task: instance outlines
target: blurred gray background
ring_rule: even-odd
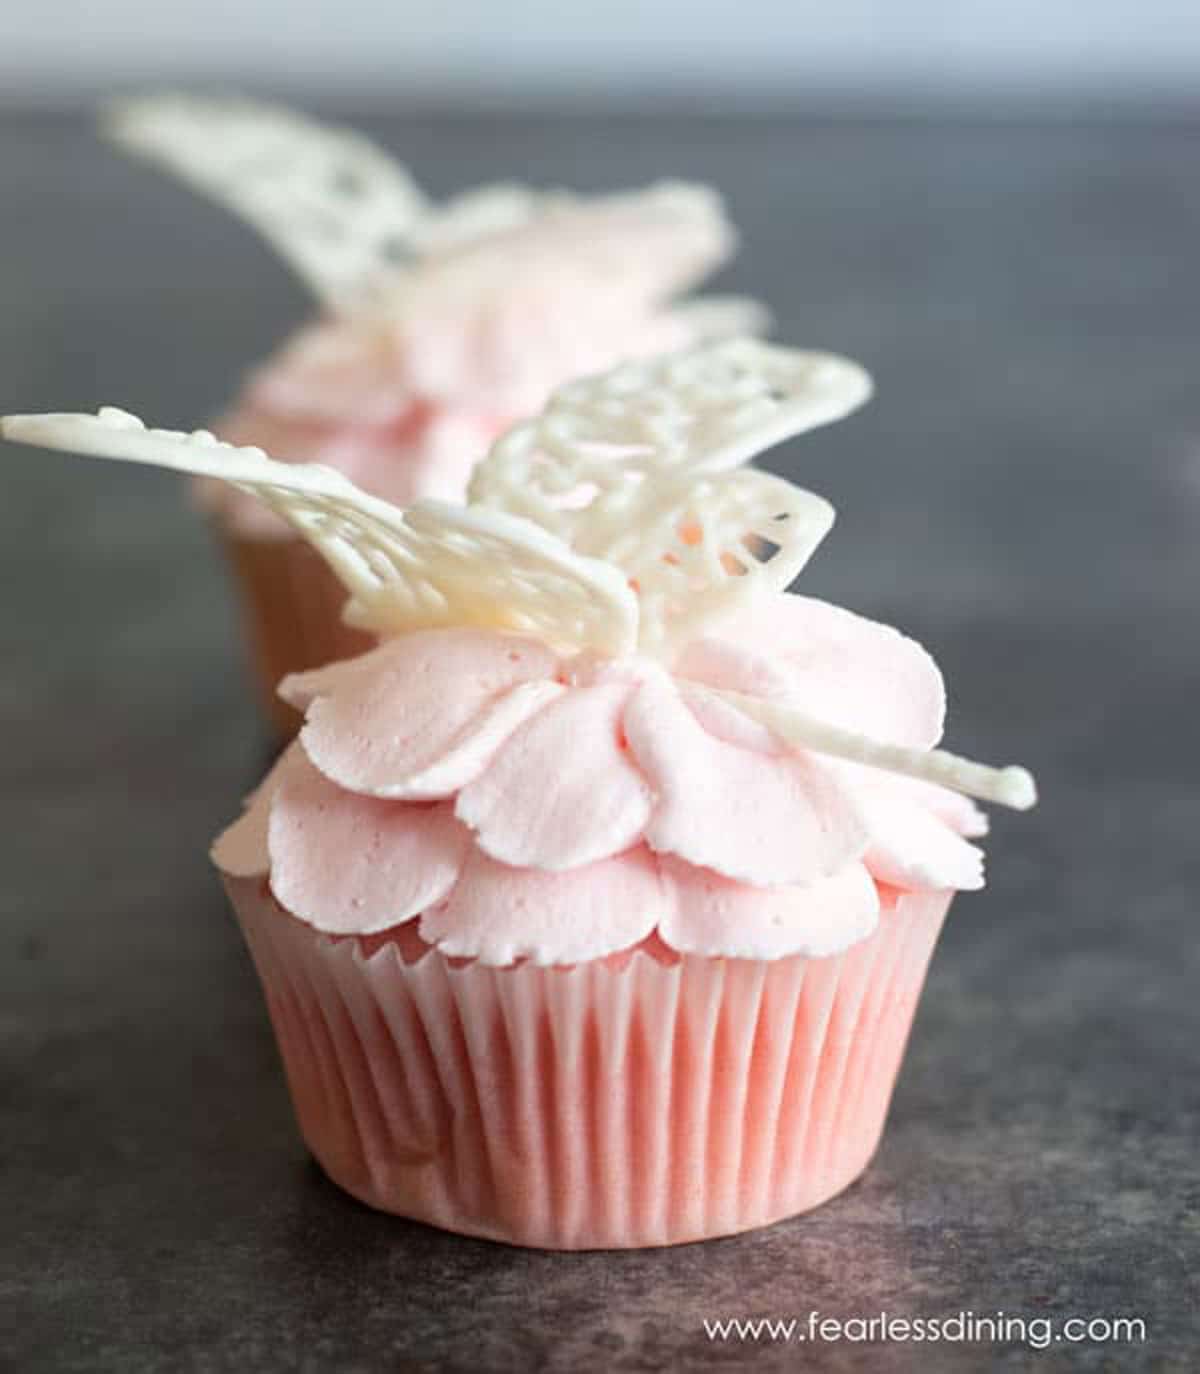
[[[52,103],[79,98],[116,84],[196,79],[258,84],[378,105],[444,104],[714,104],[729,108],[882,97],[905,102],[984,101],[1008,108],[1083,100],[1134,106],[1191,102],[1200,83],[1200,7],[1192,0],[852,0],[821,4],[795,0],[713,3],[709,0],[613,0],[597,5],[544,0],[504,5],[493,0],[344,0],[156,4],[146,0],[5,0],[0,17],[0,101]]]

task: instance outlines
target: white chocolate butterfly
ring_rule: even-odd
[[[525,630],[562,647],[619,656],[636,651],[663,652],[679,635],[697,634],[749,585],[783,588],[829,528],[833,514],[827,504],[781,480],[758,472],[720,472],[735,453],[739,462],[786,428],[780,413],[789,407],[793,425],[810,412],[797,402],[795,361],[770,350],[758,357],[760,376],[776,379],[765,391],[755,381],[749,355],[742,355],[729,390],[709,389],[695,380],[712,375],[698,356],[676,376],[676,391],[651,388],[642,394],[646,424],[639,424],[637,390],[624,370],[582,387],[583,406],[577,415],[561,391],[552,406],[565,436],[586,436],[586,445],[632,446],[636,519],[623,531],[588,532],[588,504],[574,513],[577,544],[606,543],[609,557],[592,557],[519,514],[484,506],[459,509],[425,502],[402,511],[361,491],[339,473],[319,466],[276,463],[259,450],[233,448],[203,431],[190,435],[147,429],[137,418],[110,407],[95,415],[14,416],[0,422],[0,433],[11,439],[217,477],[259,496],[322,554],[349,593],[348,620],[381,635],[450,624]],[[776,704],[719,692],[723,698],[796,744],[929,780],[1017,807],[1033,804],[1033,780],[1021,769],[992,770],[948,755],[880,744]],[[616,395],[610,426],[595,397]],[[654,476],[654,454],[673,454],[662,475]],[[765,557],[755,541],[770,542],[774,555]],[[671,417],[659,433],[654,414]],[[791,377],[791,394],[779,379]]]
[[[637,600],[617,568],[576,554],[530,522],[502,513],[425,502],[403,510],[368,494],[331,467],[273,461],[257,448],[235,448],[203,430],[191,434],[148,428],[137,417],[109,406],[96,415],[56,414],[6,417],[1,431],[5,437],[41,446],[142,463],[219,479],[257,496],[319,552],[350,594],[344,617],[353,625],[379,635],[451,624],[522,630],[569,647],[590,646],[614,656],[629,653],[636,647],[638,615]]]
[[[734,338],[712,345],[625,364],[603,374],[566,383],[553,393],[540,415],[510,428],[473,472],[470,499],[512,506],[525,503],[528,514],[550,528],[568,532],[579,517],[580,505],[562,498],[586,489],[589,494],[584,507],[591,519],[610,500],[619,505],[631,478],[721,471],[736,467],[783,439],[843,418],[868,400],[873,389],[869,375],[859,364],[837,355],[781,348],[750,338]]]
[[[509,282],[513,246],[506,232],[540,224],[553,234],[548,244],[529,244],[543,255],[547,272],[573,270],[640,295],[645,302],[662,300],[692,285],[731,252],[735,238],[716,193],[704,186],[667,182],[634,191],[587,197],[505,183],[475,188],[438,205],[424,196],[405,167],[363,135],[259,102],[175,94],[132,99],[113,105],[102,127],[115,144],[165,167],[251,224],[297,272],[326,308],[342,314],[403,312],[414,290],[461,293],[464,277],[471,295]],[[700,339],[761,328],[766,313],[752,301],[717,299],[680,305],[671,312]],[[456,267],[446,261],[493,238],[497,251]],[[443,264],[436,279],[427,282],[420,266],[432,258]]]
[[[748,339],[736,339],[679,354],[627,364],[600,376],[570,383],[556,390],[541,415],[509,430],[476,468],[470,487],[471,500],[531,519],[579,552],[618,565],[637,586],[642,604],[642,647],[662,652],[693,634],[698,626],[762,591],[783,591],[798,574],[833,523],[833,509],[819,497],[758,471],[728,472],[779,440],[842,417],[869,398],[871,379],[859,365],[834,355],[787,350]]]

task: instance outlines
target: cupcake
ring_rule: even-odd
[[[992,770],[937,750],[946,698],[929,653],[896,630],[786,589],[833,522],[824,500],[741,464],[763,445],[803,428],[865,388],[862,372],[842,360],[738,341],[618,370],[559,390],[539,419],[518,425],[496,444],[473,482],[476,504],[393,507],[324,468],[279,464],[212,438],[149,431],[121,412],[8,420],[9,437],[216,476],[262,498],[326,559],[346,591],[348,622],[378,637],[367,653],[285,678],[279,691],[306,723],[213,850],[264,988],[302,1135],[328,1176],[368,1205],[455,1231],[523,1245],[561,1249],[666,1245],[741,1231],[807,1210],[847,1187],[868,1164],[880,1134],[924,974],[954,891],[981,886],[983,816],[970,796],[1026,808],[1035,792],[1023,769]]]
[[[215,431],[231,444],[264,448],[282,460],[333,465],[365,490],[401,506],[423,499],[461,500],[472,467],[513,420],[537,412],[558,383],[617,364],[760,325],[762,309],[744,300],[680,298],[731,254],[735,237],[716,192],[702,186],[667,182],[635,191],[587,197],[506,185],[478,188],[437,207],[424,197],[406,171],[361,136],[254,103],[169,97],[130,101],[114,110],[105,127],[119,145],[166,165],[257,227],[311,288],[323,311],[253,372]],[[292,734],[300,718],[274,691],[282,677],[362,650],[369,642],[340,620],[341,588],[324,563],[290,527],[255,500],[218,482],[198,484],[239,586],[252,665],[267,712],[281,733]]]

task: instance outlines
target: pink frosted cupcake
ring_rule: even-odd
[[[254,224],[303,277],[325,309],[253,374],[216,431],[234,445],[259,447],[286,461],[330,464],[366,490],[401,506],[420,499],[461,500],[472,467],[513,420],[537,411],[557,384],[625,360],[673,350],[761,324],[762,309],[743,300],[678,300],[731,254],[736,239],[716,193],[702,186],[666,182],[637,191],[588,198],[505,185],[477,189],[438,207],[426,201],[405,170],[360,136],[258,104],[173,97],[130,102],[116,110],[106,127],[118,144],[165,164]],[[263,701],[279,730],[291,734],[299,716],[274,693],[282,676],[361,651],[370,641],[341,621],[342,590],[323,563],[287,524],[252,498],[214,482],[199,486],[240,585],[251,654]]]
[[[9,436],[218,476],[260,496],[328,558],[349,595],[348,620],[381,637],[367,654],[286,679],[281,695],[305,715],[305,726],[213,851],[260,973],[304,1140],[332,1179],[369,1205],[465,1233],[550,1249],[663,1245],[737,1232],[815,1207],[861,1174],[877,1145],[925,970],[954,890],[981,886],[983,816],[965,794],[1027,807],[1033,782],[1021,769],[992,770],[937,751],[945,705],[941,675],[925,650],[893,629],[784,590],[829,528],[833,512],[817,497],[739,464],[765,443],[812,424],[866,389],[853,365],[740,341],[564,387],[539,421],[518,426],[494,447],[473,486],[488,499],[468,508],[423,503],[400,512],[324,470],[280,465],[211,440],[146,431],[122,413],[9,421]]]

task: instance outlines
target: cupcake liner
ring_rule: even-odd
[[[877,1146],[927,965],[951,897],[947,892],[904,895],[885,907],[876,933],[836,957],[763,961],[684,957],[671,964],[645,951],[568,968],[490,967],[454,960],[403,939],[331,939],[284,913],[261,880],[226,879],[265,992],[302,1134],[329,1177],[366,1204],[450,1230],[526,1246],[572,1249],[667,1245],[743,1231],[801,1212],[840,1192],[862,1172]]]
[[[275,689],[284,676],[365,652],[377,642],[369,635],[346,626],[340,617],[347,593],[315,549],[297,537],[251,537],[221,528],[220,537],[238,584],[250,666],[260,701],[273,727],[285,740],[294,736],[302,723],[303,715],[278,697]]]

